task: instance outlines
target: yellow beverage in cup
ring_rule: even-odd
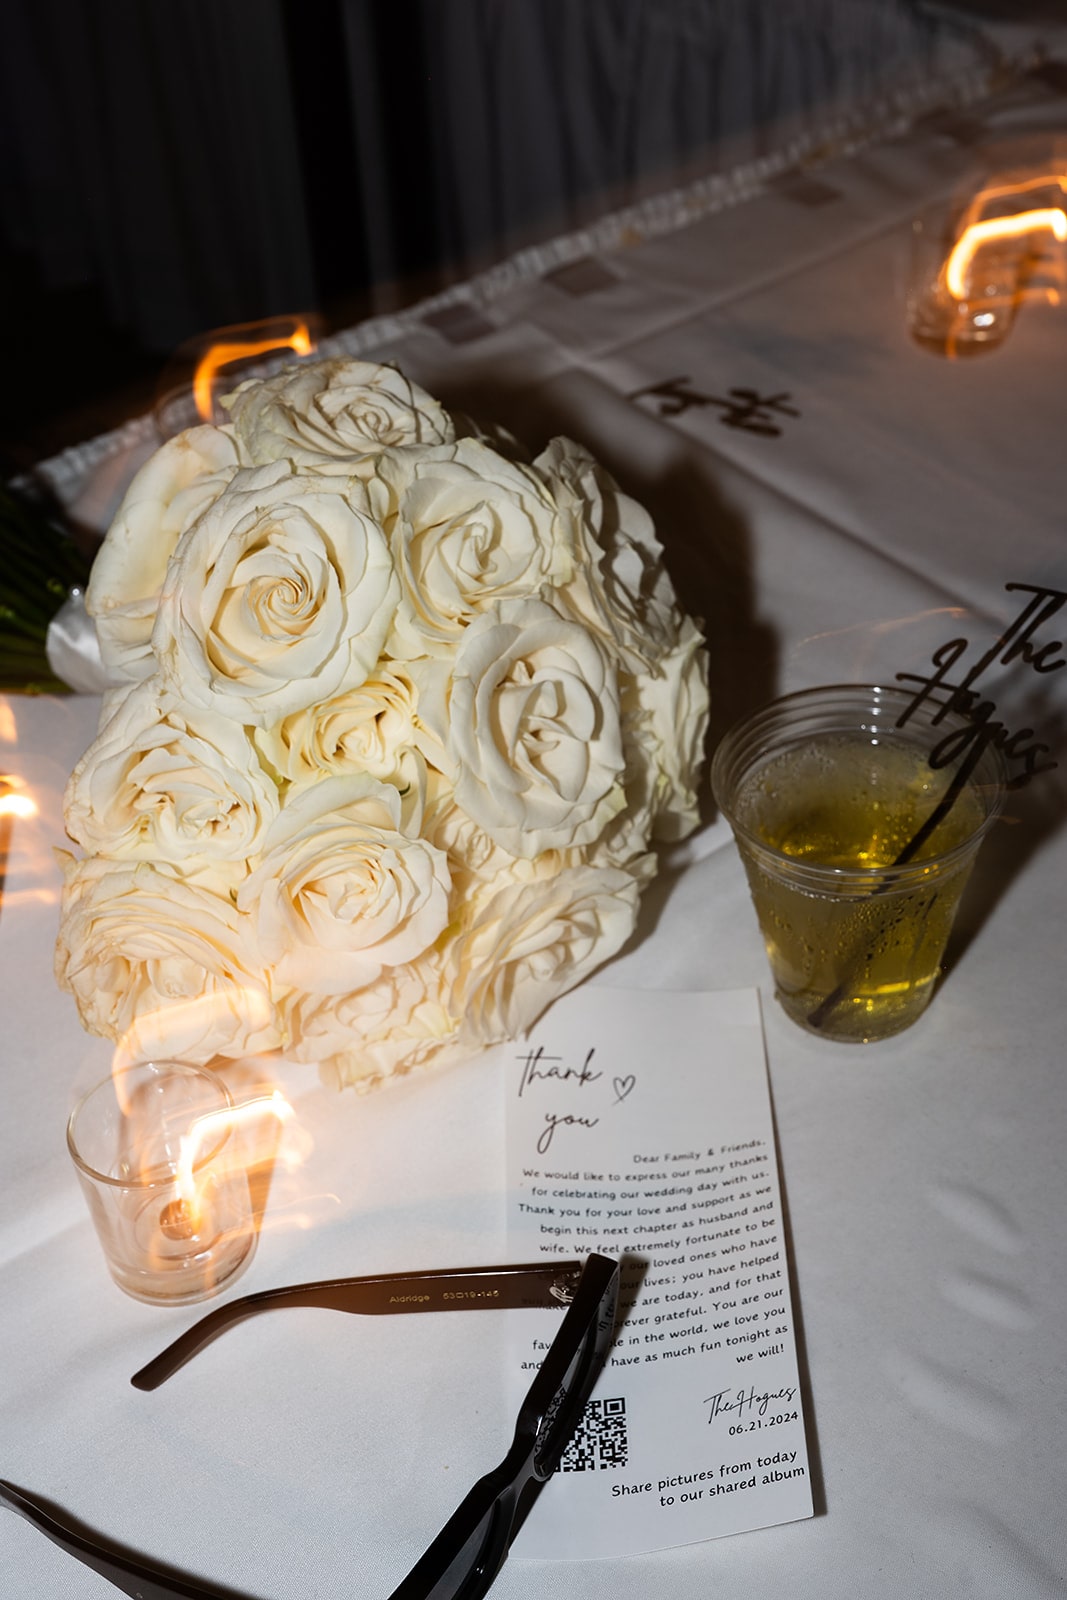
[[[1000,805],[1004,770],[996,752],[987,749],[968,774],[958,760],[935,770],[927,757],[945,735],[963,725],[957,717],[933,727],[927,707],[898,727],[897,720],[913,699],[900,691],[848,685],[787,697],[729,734],[718,751],[712,773],[717,800],[734,828],[780,1000],[793,1020],[827,1037],[861,1042],[881,1038],[906,1028],[926,1008],[936,983],[952,922],[981,838]]]

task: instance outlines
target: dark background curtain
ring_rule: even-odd
[[[162,363],[180,343],[213,327],[295,311],[318,310],[334,328],[405,303],[511,253],[663,187],[752,159],[933,82],[986,67],[999,48],[983,17],[999,0],[974,0],[970,11],[914,0],[6,0],[0,12],[0,285],[6,310],[2,435],[8,468],[97,423],[99,396],[121,390],[121,404],[144,410]]]

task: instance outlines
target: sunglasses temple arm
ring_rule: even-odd
[[[235,1591],[203,1586],[179,1573],[168,1573],[158,1568],[145,1565],[132,1555],[110,1547],[62,1519],[40,1500],[0,1479],[0,1503],[22,1517],[59,1548],[102,1577],[133,1600],[247,1600]]]
[[[570,1302],[581,1272],[581,1261],[553,1260],[514,1266],[475,1268],[321,1281],[260,1292],[234,1300],[203,1317],[134,1375],[130,1383],[142,1390],[154,1390],[209,1343],[234,1325],[263,1311],[295,1307],[337,1310],[350,1314],[373,1315],[435,1311],[563,1306]]]
[[[618,1285],[618,1264],[593,1255],[583,1274],[581,1262],[557,1261],[515,1267],[472,1269],[366,1279],[324,1281],[245,1297],[205,1317],[132,1380],[144,1389],[154,1388],[223,1329],[263,1309],[299,1305],[363,1312],[422,1309],[450,1309],[563,1304],[573,1301],[579,1277],[612,1268],[614,1281],[600,1285],[600,1327],[594,1367],[602,1361],[610,1334]],[[249,1600],[235,1590],[204,1586],[181,1574],[146,1565],[134,1555],[104,1544],[89,1532],[63,1519],[46,1503],[0,1479],[0,1504],[22,1517],[58,1547],[134,1600]],[[553,1341],[553,1346],[524,1403],[523,1413],[549,1376],[558,1339],[565,1338],[584,1309],[575,1305]],[[449,1525],[464,1517],[471,1499],[479,1499],[502,1473],[506,1478],[512,1453],[522,1451],[518,1427],[512,1450],[502,1467],[475,1486]],[[394,1600],[408,1596],[421,1562],[395,1593]]]

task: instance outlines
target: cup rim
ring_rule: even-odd
[[[118,1189],[148,1194],[155,1189],[166,1189],[173,1186],[174,1175],[146,1180],[137,1176],[118,1178],[99,1171],[78,1150],[75,1140],[75,1122],[93,1096],[127,1074],[154,1067],[167,1069],[170,1073],[187,1074],[209,1083],[221,1093],[223,1101],[220,1110],[235,1110],[235,1102],[228,1087],[219,1076],[206,1067],[194,1063],[171,1059],[153,1059],[132,1062],[101,1077],[78,1098],[68,1117],[66,1128],[66,1140],[68,1152],[77,1169],[95,1183]],[[228,1125],[213,1144],[194,1161],[192,1171],[198,1172],[215,1160],[231,1136],[232,1129]]]
[[[751,736],[761,723],[806,704],[816,708],[821,700],[829,707],[836,697],[866,698],[871,712],[877,712],[879,700],[888,706],[894,703],[902,707],[916,700],[914,692],[897,685],[847,682],[812,686],[769,700],[731,726],[721,738],[712,758],[710,779],[716,805],[736,836],[773,868],[779,868],[796,882],[807,882],[810,887],[881,884],[887,889],[907,886],[921,878],[950,870],[960,860],[974,853],[1002,809],[1008,784],[1008,774],[1002,752],[996,744],[987,743],[976,765],[993,766],[992,781],[976,781],[974,787],[981,791],[987,812],[978,825],[962,842],[937,854],[901,863],[867,867],[840,867],[793,857],[762,839],[736,819],[733,808],[723,800],[724,768],[744,739]],[[937,725],[940,737],[973,724],[970,718],[945,706],[948,696],[933,692],[917,710],[930,726],[931,703],[944,714]]]

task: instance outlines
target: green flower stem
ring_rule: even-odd
[[[41,570],[49,552],[41,551],[34,559],[28,552],[24,552],[5,543],[3,555],[5,575],[5,581],[22,592],[28,601],[39,600],[47,579],[47,572]]]
[[[69,692],[69,687],[56,678],[48,665],[45,645],[49,626],[73,586],[86,586],[89,566],[67,533],[28,496],[8,486],[0,485],[0,689],[45,693]]]
[[[47,633],[47,623],[42,623],[34,619],[27,619],[17,614],[0,608],[0,639],[5,640],[9,638],[16,640],[20,638],[42,643]]]
[[[9,635],[0,635],[0,660],[18,657],[34,657],[38,659],[44,659],[45,638],[40,635],[30,638]]]

